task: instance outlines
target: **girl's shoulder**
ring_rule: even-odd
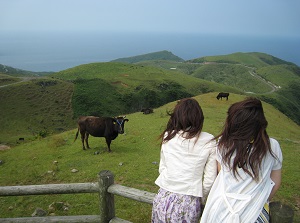
[[[207,132],[201,132],[200,137],[201,138],[205,139],[209,139],[210,140],[214,138],[215,137],[211,134]]]
[[[275,139],[270,137],[270,139],[269,137],[271,149],[275,152],[278,150],[281,150],[279,142]]]
[[[199,141],[210,147],[216,147],[216,140],[214,140],[214,135],[211,134],[206,132],[201,132],[200,136],[198,140],[199,143]]]
[[[276,158],[277,161],[282,162],[283,159],[282,152],[279,142],[275,139],[270,137],[270,143],[271,149]]]

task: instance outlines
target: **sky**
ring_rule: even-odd
[[[110,61],[114,59],[140,55],[163,50],[167,50],[186,60],[203,56],[222,55],[237,52],[263,52],[300,65],[300,0],[189,0],[0,0],[0,63],[17,68],[34,71],[57,71],[85,63]]]
[[[193,33],[219,34],[232,35],[286,36],[300,37],[300,0],[253,0],[249,1],[237,0],[211,0],[207,1],[201,0],[87,0],[0,0],[0,32],[23,31],[35,32],[52,31],[56,32],[61,31],[72,31],[87,32],[92,31],[115,32],[134,32]]]

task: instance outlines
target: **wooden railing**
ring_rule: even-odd
[[[55,222],[65,223],[76,222],[82,222],[116,223],[118,222],[129,223],[129,221],[121,219],[115,216],[115,212],[114,195],[117,195],[141,202],[151,204],[155,195],[156,194],[145,191],[116,184],[114,184],[114,178],[113,173],[107,170],[103,170],[98,175],[98,182],[92,183],[83,183],[61,184],[34,185],[22,186],[6,186],[0,187],[0,196],[18,196],[35,195],[58,194],[94,193],[98,193],[99,197],[99,215],[64,216],[29,217],[13,218],[0,218],[0,223],[5,222],[23,223],[28,222],[32,223]]]

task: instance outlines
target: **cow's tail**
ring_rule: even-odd
[[[79,132],[79,128],[78,126],[77,132],[75,136],[75,137],[73,144],[75,142],[78,136]]]

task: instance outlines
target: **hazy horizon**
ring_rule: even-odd
[[[95,62],[108,62],[115,59],[140,55],[165,50],[169,51],[185,60],[207,56],[224,55],[239,52],[259,52],[271,55],[300,66],[300,42],[299,38],[293,37],[281,37],[246,35],[229,35],[190,33],[128,32],[103,32],[99,31],[91,32],[27,32],[4,32],[0,37],[0,64],[9,66],[20,69],[39,72],[48,71],[59,71],[83,64]]]

